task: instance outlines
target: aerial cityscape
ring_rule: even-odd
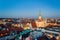
[[[60,40],[60,1],[58,0],[0,0],[0,40]]]

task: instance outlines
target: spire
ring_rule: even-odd
[[[41,11],[39,11],[39,16],[41,16]]]
[[[42,19],[41,12],[40,10],[38,19],[41,20]]]

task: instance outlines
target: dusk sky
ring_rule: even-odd
[[[39,13],[41,13],[42,17],[60,17],[60,0],[0,0],[0,18],[17,18],[26,17],[24,18],[29,17],[33,18],[38,17]]]

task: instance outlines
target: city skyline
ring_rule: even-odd
[[[39,11],[42,15],[42,16],[47,18],[48,17],[52,18],[51,17],[53,18],[60,17],[60,0],[0,0],[0,18],[17,18],[26,17],[24,18],[29,17],[34,18],[38,17],[39,13]]]

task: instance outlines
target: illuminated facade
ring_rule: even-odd
[[[56,40],[60,40],[60,36],[58,36],[57,35]]]
[[[21,27],[21,24],[19,23],[15,24],[12,24],[13,27]]]
[[[46,27],[46,20],[43,20],[41,15],[40,17],[39,15],[38,20],[35,20],[35,21],[37,28],[44,27]]]
[[[30,29],[30,23],[26,23],[24,26],[24,30],[29,29]]]

